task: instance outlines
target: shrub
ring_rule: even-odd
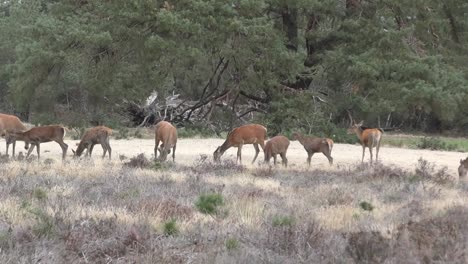
[[[29,211],[34,217],[36,221],[36,222],[32,228],[33,233],[37,236],[39,237],[43,237],[43,236],[47,237],[51,235],[55,232],[55,228],[53,218],[47,214],[47,213],[42,210],[38,208],[33,208],[35,209],[30,209]]]
[[[234,239],[235,238],[230,238],[225,241],[225,243],[226,249],[230,251],[233,250],[237,249],[239,247],[239,243],[238,240]]]
[[[457,146],[455,145],[457,144],[449,144],[443,141],[441,138],[437,137],[424,137],[420,139],[421,140],[417,143],[417,147],[422,149],[439,150],[455,150]]]
[[[218,207],[223,205],[224,201],[222,195],[218,193],[212,193],[210,194],[202,194],[198,199],[195,205],[200,212],[206,214],[214,214],[218,212]]]
[[[120,127],[122,128],[118,129],[118,133],[117,133],[115,138],[118,140],[121,139],[128,139],[129,137],[129,129],[125,127]]]
[[[415,171],[416,176],[420,177],[423,179],[428,179],[433,181],[439,184],[445,184],[453,182],[454,178],[449,174],[448,175],[448,171],[447,167],[443,167],[437,170],[435,166],[435,164],[423,159],[424,158],[419,158],[418,160],[418,164]]]
[[[275,227],[293,226],[295,224],[295,220],[294,217],[290,216],[274,216],[272,221],[272,225]]]
[[[32,195],[34,195],[32,196],[38,200],[43,200],[47,199],[47,192],[40,188],[38,188],[34,190]]]
[[[137,128],[134,132],[134,137],[139,139],[143,138],[143,133],[142,135],[141,129]]]
[[[272,166],[266,166],[268,167],[264,167],[256,168],[252,173],[253,176],[263,178],[270,178],[274,176],[274,172],[275,172],[272,168]]]
[[[135,157],[131,158],[129,162],[124,163],[124,167],[125,166],[133,168],[146,168],[150,166],[151,163],[145,156],[143,152]]]
[[[179,228],[178,230],[177,224],[175,219],[172,219],[172,220],[165,222],[163,226],[163,231],[165,235],[169,236],[173,236],[179,233]]]
[[[74,128],[72,129],[71,138],[74,140],[80,140],[84,134],[86,130],[86,128],[84,127],[80,127],[78,128]]]
[[[359,203],[360,208],[366,211],[370,211],[369,212],[373,210],[374,208],[374,207],[371,203],[364,201],[363,201]]]

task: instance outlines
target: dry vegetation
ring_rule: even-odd
[[[157,163],[142,155],[125,162],[96,159],[71,160],[63,164],[55,160],[33,161],[9,161],[3,158],[0,167],[0,263],[262,263],[465,263],[468,237],[467,182],[453,182],[445,170],[421,159],[415,169],[411,170],[383,165],[348,165],[335,170],[277,169],[239,166],[227,159],[220,164],[214,164],[205,155],[192,164]]]

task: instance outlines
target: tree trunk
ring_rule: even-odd
[[[286,34],[288,39],[287,48],[294,51],[297,51],[298,45],[298,27],[297,18],[298,12],[297,8],[291,8],[287,5],[282,11],[282,17],[283,25],[285,28]]]

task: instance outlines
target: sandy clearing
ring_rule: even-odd
[[[420,157],[421,157],[440,166],[447,166],[451,173],[456,173],[460,159],[466,157],[465,153],[458,152],[419,150],[388,147],[381,147],[379,159],[385,164],[395,165],[409,169],[413,169]],[[224,140],[220,139],[179,139],[176,152],[176,161],[185,164],[190,164],[200,158],[200,155],[207,155],[210,159],[215,148],[222,144]],[[335,144],[333,150],[332,155],[336,166],[330,168],[326,157],[318,153],[312,158],[312,168],[333,169],[342,165],[347,165],[360,162],[362,149],[360,145],[340,144]],[[154,140],[148,139],[131,139],[129,140],[111,140],[111,144],[113,151],[113,159],[118,159],[119,155],[124,155],[128,158],[144,152],[149,157],[153,154],[154,144]],[[290,168],[305,167],[307,154],[301,145],[296,141],[291,141],[288,153]],[[47,158],[60,159],[61,149],[56,142],[41,144],[41,155],[43,159]],[[250,145],[243,146],[243,164],[250,166],[250,163],[254,155],[254,148]],[[230,148],[221,159],[236,159],[237,148]],[[93,157],[99,157],[102,153],[102,149],[99,145],[94,148]],[[71,148],[75,148],[76,140],[66,140],[66,142]],[[18,143],[16,152],[24,151],[22,142]],[[0,151],[4,154],[5,148],[3,141],[0,144]],[[366,149],[366,153],[365,162],[369,160],[369,153]],[[263,160],[263,153],[260,153],[257,161]],[[71,155],[70,149],[67,155]]]

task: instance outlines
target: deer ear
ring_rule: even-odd
[[[356,125],[358,126],[362,126],[363,125],[363,121],[361,121],[361,122]]]

